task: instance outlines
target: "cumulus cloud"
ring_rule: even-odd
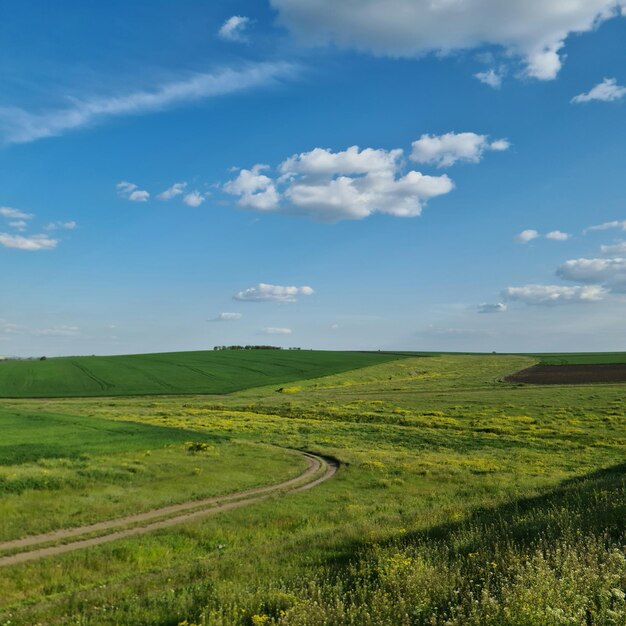
[[[201,193],[197,191],[193,191],[184,196],[183,202],[188,206],[193,207],[197,207],[201,205],[205,201],[205,197]]]
[[[247,41],[246,32],[247,28],[250,24],[250,18],[243,16],[239,16],[235,15],[227,19],[218,31],[218,36],[223,39],[228,41],[241,42]]]
[[[0,144],[26,143],[41,139],[60,135],[67,131],[92,125],[111,117],[142,114],[160,111],[190,102],[244,91],[252,88],[271,85],[294,76],[299,71],[296,65],[283,62],[249,63],[241,68],[222,68],[213,72],[192,74],[180,80],[157,85],[147,90],[101,97],[73,98],[71,106],[35,113],[16,107],[0,107]]]
[[[434,164],[438,167],[449,167],[458,161],[476,163],[480,162],[486,150],[505,151],[511,146],[506,139],[500,139],[489,143],[487,135],[482,135],[471,132],[456,133],[453,132],[438,136],[423,134],[419,140],[412,142],[412,152],[410,156],[411,160],[420,163]]]
[[[603,300],[606,296],[607,292],[603,287],[595,285],[583,286],[569,286],[551,285],[532,284],[519,287],[508,287],[502,293],[504,299],[511,301],[520,301],[530,305],[552,305],[581,302],[591,302]]]
[[[499,313],[506,312],[508,307],[505,303],[497,302],[499,303],[483,303],[478,306],[478,313],[484,314]]]
[[[232,321],[239,320],[243,317],[241,313],[233,312],[222,312],[216,317],[211,321]]]
[[[286,302],[296,302],[299,296],[310,296],[315,292],[311,287],[307,286],[298,287],[294,286],[282,286],[263,283],[259,283],[257,286],[243,290],[234,295],[233,298],[240,301],[252,301],[261,302],[265,301]]]
[[[278,327],[266,327],[262,329],[263,333],[271,335],[288,335],[292,334],[292,330],[290,328]]]
[[[29,220],[33,218],[33,215],[25,212],[21,210],[10,207],[0,206],[0,217],[9,219],[22,220]]]
[[[243,207],[261,211],[268,211],[275,210],[278,206],[280,197],[273,180],[260,172],[269,169],[269,166],[262,164],[258,164],[249,169],[241,169],[237,177],[223,185],[223,189],[228,193],[232,195],[239,196],[238,204]]]
[[[555,230],[547,233],[545,236],[546,239],[557,241],[565,241],[571,238],[571,234],[563,232],[559,230]]]
[[[59,240],[51,238],[47,235],[43,234],[39,234],[28,236],[17,235],[0,232],[0,245],[9,248],[27,251],[33,251],[50,250],[56,248]]]
[[[580,94],[572,98],[571,103],[584,103],[592,101],[599,101],[610,102],[622,99],[626,94],[626,87],[618,85],[615,78],[605,78],[602,82],[592,88],[589,92]]]
[[[561,53],[569,34],[590,31],[602,21],[618,15],[626,5],[624,0],[449,0],[363,0],[344,2],[333,0],[270,0],[279,13],[279,20],[301,40],[310,44],[333,43],[340,46],[392,57],[417,57],[430,52],[446,53],[491,45],[500,46],[507,55],[517,55],[523,60],[527,76],[542,80],[555,79],[565,58]]]
[[[515,238],[517,242],[525,244],[539,237],[538,231],[531,229],[526,229],[518,234]]]
[[[156,196],[159,200],[163,201],[167,201],[179,195],[183,194],[187,184],[186,182],[178,182],[180,183],[175,183],[167,189]]]
[[[115,185],[119,196],[135,202],[147,202],[150,196],[149,192],[144,190],[140,190],[136,184],[127,181],[123,181]]]
[[[258,164],[249,170],[242,168],[236,178],[224,184],[223,191],[238,196],[240,206],[261,211],[277,211],[308,216],[323,222],[334,222],[344,219],[361,219],[376,212],[405,217],[419,216],[428,199],[448,193],[454,188],[449,176],[429,176],[417,171],[403,172],[402,149],[388,150],[367,148],[362,150],[356,145],[337,153],[329,149],[318,148],[289,157],[278,166],[278,176],[271,177],[261,172],[269,169],[267,165]]]
[[[501,72],[491,68],[490,69],[480,72],[474,74],[474,77],[484,84],[496,89],[500,88],[503,80],[503,76]]]
[[[618,257],[612,258],[595,258],[589,259],[585,258],[573,259],[566,261],[557,268],[557,276],[565,280],[586,284],[594,284],[601,285],[608,290],[616,292],[622,292],[626,291],[626,258]]]

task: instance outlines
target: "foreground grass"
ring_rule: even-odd
[[[445,356],[407,359],[291,385],[288,393],[277,393],[275,387],[252,389],[221,398],[119,398],[105,403],[95,400],[4,401],[5,410],[94,416],[103,420],[192,432],[195,438],[214,437],[216,447],[257,442],[304,448],[338,457],[344,464],[336,477],[318,488],[140,538],[5,569],[0,580],[1,616],[12,623],[119,624],[249,624],[624,624],[626,569],[624,565],[624,452],[626,441],[623,386],[531,388],[499,384],[503,375],[533,363],[531,359],[501,356]]]
[[[119,396],[137,395],[203,393],[217,394],[270,384],[283,384],[304,378],[313,378],[402,358],[398,355],[360,352],[345,352],[265,350],[239,350],[235,351],[206,351],[98,357],[69,357],[48,359],[43,361],[6,361],[0,363],[0,396],[5,398]]]

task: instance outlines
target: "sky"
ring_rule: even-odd
[[[88,3],[77,0],[1,0],[0,5],[0,356],[111,354],[205,349],[224,344],[267,344],[308,348],[525,352],[626,350],[626,123],[626,0],[258,0],[254,1],[143,0]]]

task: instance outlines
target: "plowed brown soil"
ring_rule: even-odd
[[[517,372],[505,378],[506,382],[522,383],[542,385],[604,383],[619,383],[626,382],[626,364],[591,364],[589,365],[537,365]]]

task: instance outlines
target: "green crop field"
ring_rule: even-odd
[[[549,353],[532,355],[537,357],[541,364],[550,365],[573,365],[616,364],[622,364],[626,363],[626,352],[606,352],[604,353]]]
[[[288,393],[275,393],[282,380],[220,396],[0,399],[0,624],[152,625],[279,626],[565,626],[626,625],[626,398],[624,385],[519,386],[500,382],[506,375],[538,362],[534,357],[507,355],[447,355],[393,359],[325,376],[290,378]],[[335,476],[307,491],[275,494],[264,501],[112,542],[16,564],[6,563],[17,548],[2,548],[2,542],[200,498],[278,482],[303,472],[304,461],[286,448],[306,450],[338,459],[342,463]],[[228,357],[243,364],[249,354],[233,354]]]
[[[399,355],[361,352],[338,352],[287,350],[226,350],[101,357],[54,358],[41,361],[8,361],[0,363],[0,397],[22,398],[112,396],[196,393],[207,394],[220,394],[263,385],[285,383],[304,378],[318,377],[401,358]]]

